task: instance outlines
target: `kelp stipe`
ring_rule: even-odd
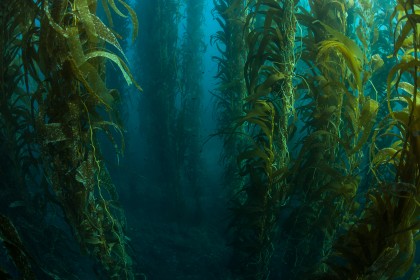
[[[291,199],[295,202],[289,215],[282,224],[283,234],[285,238],[283,258],[290,279],[297,279],[307,277],[315,271],[324,271],[323,259],[330,255],[332,243],[337,237],[338,232],[351,221],[353,213],[358,207],[354,200],[359,186],[362,174],[360,169],[362,152],[369,143],[379,103],[363,93],[369,78],[367,72],[369,65],[364,50],[353,40],[345,36],[347,25],[345,14],[348,8],[343,1],[310,1],[310,12],[300,8],[297,18],[307,32],[299,41],[303,43],[302,60],[309,68],[303,75],[306,79],[297,87],[302,94],[297,110],[304,123],[301,131],[305,132],[296,147],[298,152],[290,177],[295,186],[292,190]],[[366,34],[360,34],[367,48],[370,40]],[[311,244],[322,244],[314,249]],[[288,262],[293,259],[293,264]]]
[[[55,203],[61,207],[65,217],[81,247],[100,263],[110,278],[129,279],[133,278],[130,258],[125,252],[124,215],[116,203],[117,199],[116,191],[109,177],[102,161],[96,140],[96,131],[104,131],[115,145],[118,142],[110,131],[114,130],[122,135],[121,128],[113,122],[114,116],[113,105],[117,92],[107,89],[103,79],[105,60],[108,59],[116,64],[128,84],[135,83],[123,59],[117,55],[104,49],[105,42],[117,48],[121,57],[125,57],[115,36],[96,15],[96,1],[31,1],[23,3],[9,3],[8,9],[2,9],[2,19],[8,19],[8,31],[12,32],[10,37],[2,37],[2,47],[10,47],[4,38],[12,39],[11,55],[21,54],[21,59],[14,59],[16,67],[12,66],[9,70],[18,70],[16,77],[20,80],[10,92],[16,96],[2,105],[11,104],[21,107],[14,120],[18,125],[15,137],[21,150],[21,163],[25,165],[23,177],[29,176],[29,166],[24,163],[28,158],[32,165],[43,170],[42,179],[36,178],[30,183],[39,185],[44,192],[38,203]],[[28,212],[34,217],[43,209],[29,209],[30,204],[20,200],[19,205],[25,205],[25,217]],[[120,1],[132,18],[136,29],[136,16],[125,2]],[[5,13],[14,8],[18,8],[11,17]],[[1,106],[2,119],[7,111],[7,107]],[[107,111],[108,117],[101,116],[99,110]],[[110,4],[114,10],[121,13],[112,1]],[[3,55],[1,63],[10,63],[6,59]],[[53,275],[44,268],[43,274]],[[23,227],[32,229],[28,222]],[[34,231],[33,236],[39,236],[39,232]],[[18,84],[23,85],[24,89],[17,88]],[[11,85],[8,80],[4,85]]]
[[[223,139],[223,150],[221,158],[224,164],[224,174],[223,181],[228,197],[232,197],[236,192],[242,188],[243,181],[239,173],[236,158],[241,149],[243,133],[242,127],[239,127],[235,124],[242,114],[242,107],[246,97],[246,90],[243,70],[246,57],[246,51],[243,33],[245,18],[245,6],[242,1],[232,0],[214,0],[215,7],[213,12],[222,30],[211,36],[211,43],[216,46],[220,54],[211,58],[217,62],[218,71],[215,77],[218,81],[216,91],[213,93],[216,98],[215,107],[218,117],[218,133]]]
[[[233,254],[231,264],[231,270],[237,279],[266,279],[270,273],[270,262],[274,247],[274,239],[277,223],[279,207],[287,193],[288,152],[289,120],[293,115],[294,105],[294,91],[292,83],[294,66],[294,42],[295,32],[294,1],[248,1],[247,8],[249,13],[245,22],[245,39],[247,51],[247,57],[244,67],[247,96],[245,100],[243,116],[238,120],[238,126],[242,126],[243,134],[243,148],[237,159],[241,175],[244,179],[243,185],[234,199],[233,212],[233,219],[231,223]],[[285,18],[287,23],[282,23]]]
[[[66,218],[83,250],[96,259],[102,266],[108,278],[133,279],[132,262],[126,251],[125,224],[123,211],[117,206],[118,197],[102,159],[96,137],[97,131],[103,131],[116,146],[118,140],[113,137],[115,130],[122,137],[122,128],[113,122],[115,91],[107,89],[104,79],[105,61],[109,60],[117,65],[128,85],[134,83],[139,89],[121,56],[125,57],[115,36],[96,15],[96,1],[75,0],[55,2],[43,1],[38,7],[40,25],[39,30],[39,48],[29,65],[39,64],[39,71],[31,71],[32,78],[39,84],[37,90],[33,96],[37,138],[42,156],[44,173],[58,203],[62,208]],[[120,1],[126,11],[132,18],[135,31],[137,19],[131,8],[125,2]],[[101,1],[107,9],[109,4],[113,11],[121,16],[125,16],[115,5],[113,1]],[[102,48],[107,42],[120,51],[119,56]],[[98,111],[103,110],[108,113],[108,117],[104,118]]]

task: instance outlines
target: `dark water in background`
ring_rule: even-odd
[[[212,94],[217,82],[214,77],[217,72],[217,65],[211,58],[219,53],[215,46],[210,43],[210,38],[219,28],[212,14],[213,5],[212,1],[204,1],[201,44],[202,48],[198,51],[201,69],[197,78],[201,80],[201,103],[199,112],[200,126],[199,130],[200,166],[199,188],[201,189],[200,198],[202,212],[198,217],[194,207],[194,198],[188,194],[188,186],[184,186],[182,191],[185,196],[186,209],[180,214],[175,215],[171,200],[176,199],[168,195],[166,189],[171,184],[172,178],[165,176],[166,162],[159,161],[149,150],[158,152],[159,148],[154,147],[166,140],[155,134],[153,140],[144,129],[140,120],[144,118],[160,118],[159,113],[153,115],[153,111],[143,113],[142,101],[147,102],[147,96],[154,92],[129,92],[126,96],[128,102],[124,106],[127,151],[118,166],[113,149],[105,139],[103,145],[110,167],[114,182],[117,186],[127,219],[128,230],[127,234],[141,272],[147,275],[147,279],[227,279],[227,264],[231,253],[225,237],[230,217],[228,210],[227,190],[223,185],[223,165],[221,161],[222,143],[220,137],[214,135],[217,130],[217,117],[214,105],[215,99]],[[156,31],[156,27],[148,24],[140,19],[140,36],[134,44],[128,43],[127,52],[135,62],[137,48],[141,51],[144,43],[146,51],[154,51],[147,44],[151,29]],[[134,69],[140,68],[134,74],[143,88],[142,81],[147,84],[142,75],[143,71],[147,72],[153,61],[149,61],[146,53],[143,63],[135,64]],[[178,27],[178,47],[182,49],[182,44],[185,34],[185,14]],[[142,0],[137,2],[152,6],[151,2]],[[185,13],[185,2],[181,7],[179,13]],[[179,167],[179,173],[184,171]],[[172,126],[176,126],[175,119]]]

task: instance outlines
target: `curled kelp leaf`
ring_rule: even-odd
[[[141,90],[140,86],[136,83],[129,69],[122,59],[120,58],[116,55],[106,51],[94,51],[89,53],[85,56],[86,60],[87,61],[93,58],[98,57],[102,57],[107,58],[112,61],[118,66],[122,73],[128,85],[134,84],[139,90]]]
[[[123,55],[124,58],[127,62],[127,59],[122,48],[113,32],[95,15],[92,15],[92,19],[95,26],[96,31],[99,38],[110,44],[119,50],[120,54]]]
[[[359,61],[363,62],[366,60],[365,55],[364,53],[356,43],[356,42],[351,39],[340,32],[334,29],[328,25],[322,22],[318,21],[315,21],[320,23],[328,33],[332,36],[331,40],[339,41],[340,42],[347,46],[349,50]]]
[[[383,60],[379,54],[374,54],[371,58],[371,62],[370,60],[371,66],[371,71],[374,72],[376,71],[384,65],[384,61]]]
[[[131,19],[133,24],[132,39],[133,42],[136,38],[138,33],[138,20],[137,16],[135,12],[126,2],[122,0],[118,0],[119,3],[124,6],[130,16]],[[128,16],[121,11],[116,5],[114,0],[108,0],[108,2],[115,13],[120,16],[125,18],[128,17]],[[105,5],[106,7],[108,6],[106,5]]]
[[[345,60],[348,67],[353,75],[355,82],[354,88],[362,92],[362,81],[361,77],[362,67],[362,62],[356,57],[348,46],[342,42],[334,40],[325,40],[320,43],[318,55],[317,60],[322,61],[325,56],[328,56],[328,52],[334,50],[341,54]]]
[[[361,136],[359,138],[356,144],[350,152],[350,154],[354,153],[360,150],[367,142],[375,124],[376,116],[379,108],[379,104],[376,100],[368,99],[363,105],[361,114],[358,121],[358,125],[362,130]]]

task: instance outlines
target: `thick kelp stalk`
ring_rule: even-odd
[[[419,32],[417,28],[420,21],[418,9],[413,1],[399,0],[395,8],[392,17],[397,19],[394,31],[394,47],[393,54],[399,59],[389,72],[387,80],[387,102],[389,113],[379,124],[374,136],[375,144],[372,148],[371,168],[376,180],[377,187],[370,190],[367,195],[367,203],[357,222],[344,234],[337,241],[334,247],[335,253],[328,262],[330,269],[328,279],[396,279],[407,275],[413,263],[415,255],[415,246],[420,226],[418,219],[420,213],[419,208],[420,169],[419,144],[417,132],[419,126],[418,93],[418,77],[420,62],[418,56]],[[379,146],[381,138],[391,138],[391,145],[383,147]],[[419,275],[418,265],[413,271],[410,279],[416,279]],[[389,133],[392,129],[395,133]]]
[[[201,79],[203,71],[202,54],[204,51],[204,42],[202,41],[203,33],[202,29],[204,2],[203,0],[185,0],[186,8],[186,28],[183,41],[182,50],[181,96],[180,121],[182,132],[183,143],[185,146],[183,167],[185,178],[184,183],[186,192],[192,195],[193,205],[193,214],[194,212],[193,222],[199,222],[202,214],[201,203],[201,185],[199,180],[202,166],[200,152],[201,148],[200,139],[200,123],[201,125],[200,115],[201,103],[203,91]]]
[[[282,7],[278,7],[283,16],[281,25],[277,26],[276,35],[280,29],[282,37],[278,39],[277,46],[275,54],[279,56],[274,64],[277,64],[278,70],[284,76],[279,85],[281,90],[274,88],[274,89],[280,92],[281,113],[280,111],[278,123],[280,136],[279,140],[280,158],[278,162],[279,166],[278,168],[283,170],[287,169],[290,161],[288,143],[289,145],[289,140],[293,135],[293,129],[297,126],[293,123],[296,121],[295,108],[295,87],[293,83],[293,79],[295,75],[296,60],[295,49],[296,23],[297,24],[295,13],[295,1],[291,0],[280,1]],[[287,182],[283,181],[284,186],[286,186]],[[277,75],[279,74],[275,71]]]
[[[294,105],[294,92],[292,80],[295,62],[294,58],[295,22],[293,1],[251,1],[246,5],[249,10],[245,25],[245,36],[247,51],[247,59],[244,67],[246,87],[248,93],[244,106],[244,115],[237,124],[243,126],[244,136],[244,147],[237,159],[240,169],[240,173],[244,180],[244,184],[234,200],[233,212],[234,216],[231,225],[233,236],[233,254],[231,264],[231,270],[234,275],[235,279],[266,279],[270,273],[270,262],[274,249],[274,239],[279,212],[279,208],[287,194],[287,184],[286,177],[289,162],[288,149],[288,132],[290,127],[289,118],[293,119]]]
[[[118,91],[106,88],[105,75],[105,63],[108,59],[119,68],[128,84],[135,83],[124,61],[125,56],[115,36],[96,15],[97,1],[76,0],[72,1],[44,1],[38,5],[37,11],[39,26],[36,33],[25,34],[28,43],[37,43],[37,45],[24,50],[23,56],[25,68],[35,86],[32,96],[32,108],[35,124],[36,137],[40,150],[44,175],[51,189],[54,199],[60,206],[82,249],[98,261],[110,279],[133,279],[132,262],[126,251],[126,243],[124,214],[119,206],[117,193],[102,159],[97,138],[98,132],[104,132],[115,146],[123,145],[122,128],[115,121],[114,101],[118,98]],[[134,24],[134,35],[137,31],[137,19],[132,9],[125,2],[120,1],[121,7],[117,7],[113,1],[102,1],[106,9],[111,9],[121,16],[130,15]],[[105,49],[105,43],[112,45],[119,53],[118,55]]]
[[[351,221],[352,213],[356,210],[354,200],[362,173],[360,166],[364,148],[369,142],[379,104],[364,94],[364,88],[372,72],[365,54],[355,41],[345,36],[348,26],[346,20],[346,13],[349,8],[345,1],[309,1],[311,11],[306,11],[302,8],[298,18],[301,24],[306,27],[307,35],[299,39],[303,43],[302,60],[308,67],[302,83],[298,86],[300,91],[305,93],[299,103],[299,113],[304,123],[302,131],[306,132],[300,140],[300,150],[293,167],[292,175],[294,184],[292,200],[297,202],[283,224],[283,234],[287,236],[284,257],[284,267],[290,271],[289,279],[300,279],[315,271],[326,270],[321,261],[331,253],[332,244],[339,230]],[[360,33],[359,39],[365,43],[368,39],[366,33]],[[321,244],[314,248],[312,244]]]
[[[182,194],[181,181],[181,172],[185,151],[185,144],[180,131],[183,120],[179,118],[177,106],[179,86],[179,63],[178,27],[181,18],[179,11],[180,2],[171,0],[159,0],[157,1],[138,1],[136,8],[138,12],[144,14],[141,23],[145,31],[140,35],[134,56],[139,65],[148,65],[137,70],[140,74],[144,91],[140,99],[139,110],[140,135],[147,139],[144,144],[134,148],[141,150],[142,156],[148,160],[139,168],[142,176],[147,176],[158,184],[170,216],[176,220],[183,215],[185,208],[185,199]]]
[[[246,56],[245,42],[243,32],[246,15],[245,14],[245,5],[244,1],[230,0],[218,0],[214,2],[215,7],[213,11],[220,26],[221,30],[212,36],[212,43],[216,45],[220,53],[212,59],[218,63],[218,71],[216,77],[218,80],[218,86],[214,93],[216,97],[216,106],[215,110],[217,110],[219,135],[223,138],[223,153],[222,158],[225,170],[224,179],[224,185],[230,197],[242,188],[243,181],[240,176],[236,159],[241,150],[241,142],[243,130],[237,127],[237,121],[242,115],[243,104],[247,94],[245,85],[244,74],[244,67]]]
[[[63,223],[61,227],[57,222],[62,215],[57,206],[57,200],[51,194],[44,176],[38,172],[42,169],[38,142],[36,138],[34,112],[31,108],[31,102],[37,86],[29,71],[30,59],[38,45],[38,40],[31,40],[31,34],[38,34],[38,27],[35,23],[39,16],[37,3],[30,1],[11,1],[7,0],[0,3],[0,47],[1,51],[0,64],[1,71],[0,80],[0,174],[1,178],[0,185],[0,236],[5,249],[1,252],[9,255],[22,279],[48,279],[52,277],[69,277],[69,271],[85,266],[86,257],[80,256],[76,241],[68,231],[68,226]],[[0,279],[12,279],[11,275],[17,275],[11,265],[5,265],[4,260],[0,266]]]

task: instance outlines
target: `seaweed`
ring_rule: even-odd
[[[246,95],[246,91],[243,71],[246,55],[245,43],[243,32],[246,9],[242,1],[232,0],[219,0],[214,2],[213,14],[222,29],[211,37],[211,43],[216,46],[219,51],[220,55],[211,57],[217,64],[218,70],[215,77],[218,82],[217,87],[213,94],[216,98],[215,109],[217,113],[218,123],[218,133],[223,139],[223,151],[222,158],[224,165],[225,174],[223,180],[230,198],[239,190],[243,184],[236,162],[236,158],[243,144],[242,136],[243,130],[241,126],[237,126],[237,120],[242,116],[242,108]]]
[[[16,160],[24,163],[28,157],[36,168],[42,169],[44,180],[34,180],[45,192],[45,198],[60,206],[82,249],[96,259],[111,278],[133,278],[130,258],[125,250],[124,217],[122,209],[110,207],[112,202],[118,200],[114,186],[102,161],[97,141],[97,131],[103,131],[115,145],[119,141],[123,147],[122,128],[113,121],[116,112],[113,111],[116,91],[107,89],[104,79],[105,60],[113,61],[117,65],[128,84],[134,84],[139,89],[124,61],[125,57],[115,36],[96,15],[96,1],[74,0],[76,1],[39,1],[24,4],[23,12],[16,13],[14,20],[10,21],[13,41],[14,54],[21,53],[21,62],[12,68],[23,72],[14,74],[15,78],[22,78],[26,92],[16,86],[10,92],[16,96],[11,98],[20,110],[14,119],[28,126],[26,131],[19,125],[14,137],[22,137],[20,143],[23,153]],[[103,47],[107,42],[121,52],[122,58]],[[121,140],[115,140],[112,129],[121,134]],[[28,168],[23,168],[23,176],[29,176]],[[102,116],[100,110],[107,112],[109,117]],[[6,108],[2,108],[2,114],[6,113]],[[11,85],[9,80],[4,85]]]
[[[418,21],[416,8],[410,1],[398,1],[392,16],[398,19],[394,32],[394,55],[403,54],[399,62],[393,66],[388,75],[387,82],[387,96],[386,101],[389,112],[379,124],[372,140],[374,144],[371,149],[371,168],[376,180],[376,187],[367,192],[366,203],[365,207],[353,226],[340,236],[334,244],[334,254],[326,261],[329,267],[337,277],[365,279],[395,279],[406,275],[413,263],[415,251],[415,241],[419,226],[418,219],[418,165],[417,140],[414,131],[417,125],[417,54],[418,48],[416,39],[406,41],[411,32],[415,39],[417,31],[409,26]],[[390,146],[380,147],[376,144],[382,138],[391,138]],[[406,51],[402,48],[404,40],[410,48]],[[402,104],[402,109],[396,109],[395,103]],[[392,88],[395,88],[395,94],[392,94]],[[386,169],[389,174],[383,174]],[[403,56],[407,52],[409,56]],[[415,270],[411,276],[416,274]],[[402,28],[397,27],[401,24]]]
[[[245,20],[245,46],[248,52],[244,66],[244,76],[247,93],[244,105],[243,116],[238,119],[237,126],[242,132],[242,151],[237,157],[239,169],[239,174],[243,177],[243,181],[232,201],[233,218],[231,224],[233,255],[231,262],[231,272],[239,279],[266,279],[270,273],[270,264],[275,245],[273,241],[277,226],[279,208],[287,196],[287,178],[289,158],[288,145],[289,129],[292,123],[289,119],[294,114],[294,91],[293,84],[295,59],[294,52],[294,38],[296,30],[296,20],[294,14],[294,1],[264,1],[248,1],[246,7],[249,13]]]

